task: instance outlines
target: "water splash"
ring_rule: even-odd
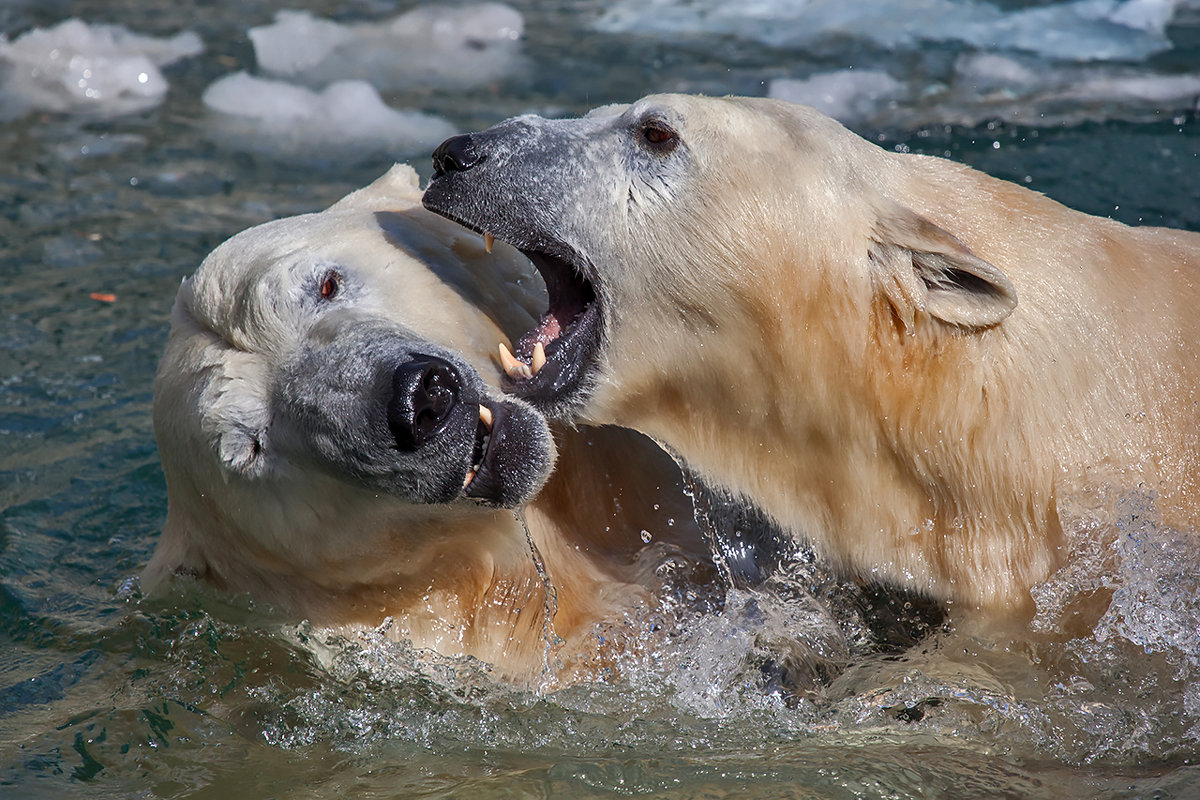
[[[545,689],[552,685],[562,666],[556,657],[557,651],[565,644],[564,640],[555,633],[553,623],[558,611],[558,591],[545,566],[544,560],[534,540],[525,516],[523,508],[517,508],[513,513],[515,518],[522,527],[535,569],[544,587],[544,603],[542,629],[542,638],[545,644],[543,655],[543,666],[541,682],[541,688]]]

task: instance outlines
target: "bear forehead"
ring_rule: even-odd
[[[336,210],[270,222],[236,235],[213,252],[180,290],[180,307],[201,327],[242,352],[282,353],[300,346],[308,331],[330,312],[351,311],[336,324],[373,321],[394,324],[397,335],[414,336],[459,352],[485,376],[494,371],[491,356],[498,342],[533,324],[534,312],[511,300],[517,281],[528,280],[531,269],[518,255],[503,261],[500,255],[470,259],[431,233],[419,217],[412,219],[400,211]],[[338,295],[326,303],[320,296],[321,284],[332,274],[341,284]],[[531,294],[524,305],[535,309],[542,301]],[[494,314],[486,310],[490,304],[499,307]],[[471,245],[482,252],[481,240]]]

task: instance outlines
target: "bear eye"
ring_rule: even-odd
[[[647,120],[642,123],[639,132],[641,139],[654,151],[665,154],[674,150],[679,141],[677,133],[668,125],[658,120]]]
[[[332,300],[340,291],[343,278],[341,274],[334,270],[330,270],[324,274],[320,281],[318,289],[320,297],[324,300]]]

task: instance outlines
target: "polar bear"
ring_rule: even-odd
[[[168,520],[141,583],[148,594],[182,576],[265,603],[287,617],[324,626],[378,626],[391,617],[390,634],[449,656],[473,655],[514,681],[541,678],[549,639],[559,638],[560,679],[591,674],[601,661],[592,630],[648,595],[637,559],[647,537],[700,563],[707,554],[674,462],[642,436],[617,429],[557,430],[558,470],[547,484],[556,449],[544,418],[523,401],[501,396],[494,345],[534,324],[544,293],[527,260],[502,245],[488,257],[479,238],[421,208],[416,173],[399,165],[381,179],[320,213],[273,221],[239,234],[217,248],[179,290],[155,386],[154,425],[168,486]]]
[[[1032,191],[939,158],[887,152],[810,108],[764,99],[664,95],[562,121],[525,116],[443,142],[434,155],[435,174],[424,196],[425,207],[522,250],[546,277],[550,310],[515,346],[507,389],[556,417],[631,426],[670,447],[700,475],[749,497],[793,533],[807,536],[841,567],[941,599],[987,624],[1029,619],[1035,607],[1030,592],[1066,558],[1059,500],[1101,485],[1155,492],[1165,522],[1195,528],[1200,497],[1200,234],[1129,226],[1074,211]]]

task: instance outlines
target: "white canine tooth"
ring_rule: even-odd
[[[472,469],[468,471],[463,482],[462,486],[464,490],[468,487],[475,477],[478,471]]]
[[[480,403],[479,410],[479,417],[487,429],[491,430],[493,426],[493,414],[491,410]]]
[[[515,370],[518,370],[521,363],[510,351],[504,342],[500,342],[498,346],[501,365],[505,372],[512,376]]]
[[[530,366],[531,370],[531,374],[537,374],[546,362],[546,355],[544,345],[540,341],[535,344],[532,354],[531,362]]]
[[[486,231],[483,235],[485,250],[488,254],[492,253],[494,242],[495,240],[493,235],[487,232]]]
[[[516,358],[502,341],[499,345],[499,353],[501,364],[505,372],[511,377],[515,379],[529,378],[532,374],[528,365]]]

